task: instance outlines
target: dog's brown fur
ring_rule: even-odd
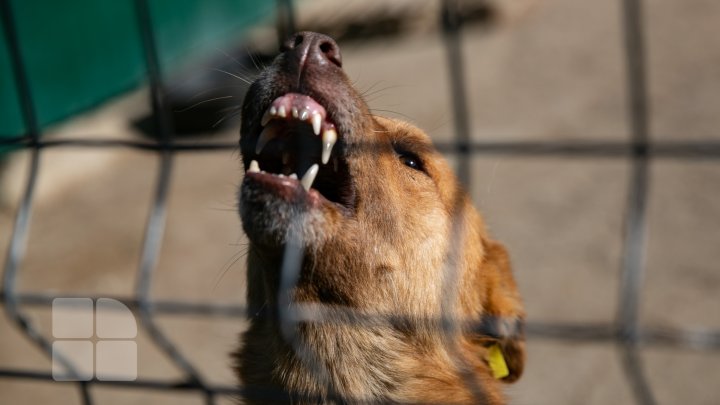
[[[342,142],[335,147],[345,163],[352,193],[347,210],[323,199],[315,190],[287,197],[278,196],[249,181],[243,183],[240,202],[242,222],[251,242],[248,258],[248,302],[251,322],[237,355],[239,376],[248,388],[283,392],[287,399],[278,402],[309,403],[352,403],[361,402],[491,404],[505,403],[497,380],[493,378],[486,360],[488,344],[500,343],[511,373],[504,381],[515,381],[523,371],[524,347],[522,332],[523,309],[504,247],[488,235],[485,225],[445,160],[434,148],[428,136],[419,129],[402,121],[373,116],[339,69],[332,67],[321,75],[313,73],[314,66],[307,64],[303,73],[308,85],[300,90],[322,103],[337,125]],[[303,259],[297,284],[289,293],[291,302],[319,307],[329,319],[306,320],[293,325],[292,331],[282,330],[278,305],[283,251],[290,240],[302,240]],[[286,50],[246,98],[241,142],[246,169],[252,156],[260,112],[267,107],[268,100],[286,90],[281,83],[291,58]],[[407,167],[409,155],[421,166]],[[273,402],[259,397],[249,403]]]

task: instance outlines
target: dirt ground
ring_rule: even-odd
[[[505,141],[586,140],[625,140],[629,138],[620,1],[537,0],[533,8],[492,28],[472,26],[463,34],[472,139]],[[509,247],[530,320],[537,322],[612,322],[617,312],[623,214],[626,205],[630,166],[624,158],[576,158],[515,156],[486,154],[473,157],[471,192],[496,237]],[[134,287],[146,218],[149,212],[159,161],[152,153],[120,149],[105,150],[64,148],[44,151],[27,249],[19,280],[19,291],[100,296],[131,296]],[[660,159],[651,162],[646,273],[641,300],[641,324],[713,331],[720,328],[720,160]],[[180,153],[174,162],[167,223],[152,290],[153,298],[235,304],[243,304],[245,242],[235,210],[235,193],[241,180],[237,151]],[[720,48],[714,43],[720,36],[720,3],[710,0],[654,0],[645,4],[651,110],[650,130],[654,141],[720,140]],[[388,39],[342,44],[343,64],[377,113],[402,117],[427,130],[439,142],[453,139],[452,109],[442,37],[435,32],[419,31]],[[512,404],[633,404],[632,392],[615,344],[575,343],[530,337],[526,375],[507,390]],[[720,396],[720,352],[645,346],[641,354],[651,386],[660,404],[715,404]],[[234,383],[228,355],[244,325],[240,318],[167,315],[159,317],[161,326],[207,380],[228,386]],[[99,110],[53,128],[51,136],[59,138],[83,135],[135,139],[138,135],[129,122],[147,111],[146,94],[141,90],[111,102]],[[80,403],[76,387],[59,383],[0,378],[0,403]],[[50,360],[30,344],[5,316],[0,316],[0,368],[50,371]],[[0,247],[8,244],[21,187],[27,175],[27,153],[17,153],[3,174],[0,201]],[[99,404],[163,403],[201,404],[201,395],[94,387],[92,393]],[[139,328],[139,378],[173,378],[181,375]],[[50,336],[50,316],[48,308],[23,307],[45,335]],[[214,134],[212,140],[236,141],[237,129]]]

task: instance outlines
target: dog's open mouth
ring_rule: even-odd
[[[326,200],[345,208],[351,208],[353,197],[347,163],[344,157],[342,141],[339,137],[337,128],[326,108],[309,96],[296,93],[287,93],[275,99],[263,114],[261,121],[261,128],[255,147],[254,156],[246,170],[246,177],[264,186],[266,190],[283,196],[296,195],[303,190],[309,195],[317,193]]]

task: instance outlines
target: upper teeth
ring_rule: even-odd
[[[305,109],[300,110],[296,107],[291,107],[291,113],[292,117],[298,120],[310,123],[314,134],[317,135],[322,135],[322,163],[327,165],[331,153],[334,146],[337,141],[337,132],[331,125],[323,130],[323,115],[317,111],[312,111]],[[255,153],[259,155],[270,140],[277,136],[277,129],[273,127],[266,127],[271,120],[278,118],[287,118],[287,112],[285,106],[282,105],[277,107],[272,105],[264,114],[261,120],[261,124],[264,128],[261,133],[256,144]]]
[[[337,141],[337,131],[333,128],[326,128],[322,133],[322,161],[324,165],[330,160],[330,155],[334,146]],[[255,146],[255,154],[259,155],[268,143],[277,136],[277,127],[266,127],[261,131]],[[316,135],[320,135],[320,127],[322,124],[322,118],[319,113],[313,113],[312,120],[313,131]],[[263,117],[263,121],[265,121],[265,117]]]
[[[331,153],[333,147],[337,140],[337,132],[333,129],[328,129],[323,132],[322,139],[323,148],[322,151],[322,163],[327,164],[329,160]]]
[[[275,99],[270,106],[264,113],[261,119],[262,130],[255,146],[255,153],[259,156],[268,143],[281,134],[282,129],[281,125],[267,125],[274,119],[296,120],[308,123],[316,136],[321,136],[321,164],[329,164],[332,150],[338,139],[338,135],[333,124],[326,121],[326,111],[324,107],[307,95],[289,93]],[[312,164],[299,181],[306,190],[310,189],[319,171],[319,164]],[[292,173],[290,166],[290,153],[286,149],[282,152],[282,172],[275,175],[298,180],[298,174]],[[253,159],[248,168],[248,172],[261,172],[258,162]],[[333,160],[337,172],[337,158]]]
[[[329,147],[330,151],[337,140],[337,134],[332,126],[323,130],[324,113],[314,110],[312,111],[306,107],[302,107],[292,106],[290,112],[292,118],[309,123],[312,127],[314,135],[319,135],[322,130],[323,136],[323,151]],[[273,105],[266,110],[259,123],[264,127],[272,120],[278,118],[287,118],[287,111],[284,105],[277,106]],[[264,144],[259,141],[255,151],[259,153],[265,145],[265,143],[273,137],[266,139]],[[328,163],[326,161],[322,163]]]
[[[321,129],[322,119],[321,115],[318,113],[314,113],[312,116],[312,123],[313,131],[315,135],[319,135]]]
[[[262,131],[260,135],[256,144],[256,148],[255,150],[256,154],[260,154],[260,153],[268,142],[277,136],[277,132],[274,127],[265,127]]]

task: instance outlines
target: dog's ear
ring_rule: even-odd
[[[524,312],[518,289],[512,273],[508,254],[503,245],[497,242],[485,239],[484,244],[485,253],[481,271],[482,275],[481,280],[483,292],[483,313],[481,323],[475,331],[477,334],[473,340],[487,349],[486,360],[493,373],[498,378],[504,382],[514,382],[522,375],[525,361]]]

